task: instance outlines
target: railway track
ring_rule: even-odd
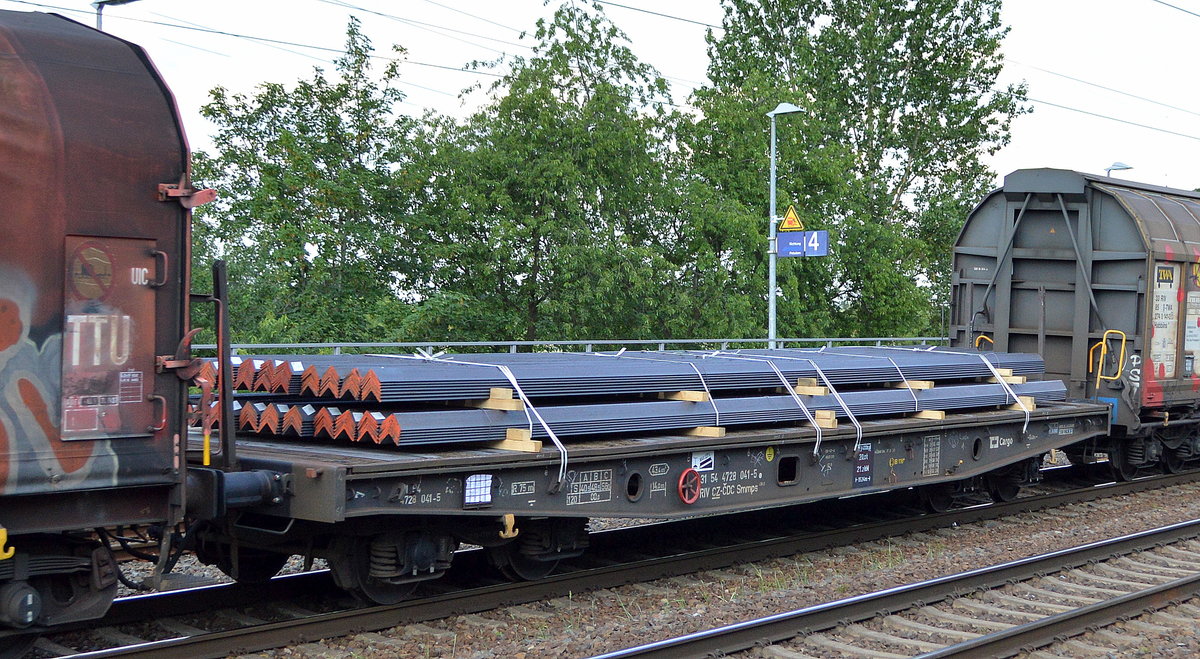
[[[1101,655],[1118,649],[1067,638],[1150,611],[1179,606],[1185,615],[1200,613],[1200,608],[1180,603],[1200,593],[1200,519],[1162,528],[785,613],[603,655],[594,659],[657,658],[720,656],[755,647],[770,646],[763,654],[781,659],[801,659],[814,656],[851,656],[872,659],[963,657],[1008,657],[1057,642],[1071,655]],[[1136,637],[1109,631],[1097,639],[1119,647],[1137,641]],[[1192,623],[1176,615],[1159,613],[1159,621]]]
[[[1130,482],[1101,484],[1081,479],[1074,470],[1049,471],[1042,490],[1056,490],[1008,502],[964,507],[938,514],[918,515],[915,506],[900,505],[895,497],[871,496],[734,516],[708,517],[594,533],[588,554],[561,564],[559,573],[538,581],[511,583],[481,576],[489,573],[485,556],[479,551],[460,552],[448,577],[423,588],[413,599],[397,605],[357,608],[337,596],[328,573],[318,572],[275,578],[269,585],[250,588],[233,583],[119,599],[105,620],[39,640],[39,653],[47,657],[82,651],[77,657],[212,657],[287,645],[528,602],[543,601],[567,594],[721,568],[736,564],[977,521],[1200,480],[1200,473],[1152,477]],[[675,547],[664,547],[663,537],[681,539]],[[830,519],[843,520],[836,528],[826,525]]]

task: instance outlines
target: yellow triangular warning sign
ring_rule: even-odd
[[[804,231],[804,226],[795,209],[794,205],[789,205],[785,214],[778,227],[778,231]]]

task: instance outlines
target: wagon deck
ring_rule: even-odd
[[[244,436],[237,442],[242,467],[288,474],[282,502],[261,507],[256,512],[326,523],[370,515],[504,515],[670,517],[749,509],[964,479],[1108,432],[1109,406],[1083,402],[1042,403],[1028,414],[1020,410],[998,409],[951,414],[940,420],[905,417],[863,421],[861,440],[852,426],[824,430],[818,445],[817,431],[809,426],[742,430],[717,437],[654,435],[576,439],[566,444],[566,470],[562,471],[562,455],[550,445],[535,453],[486,448],[424,446],[418,451],[403,448],[269,440]]]

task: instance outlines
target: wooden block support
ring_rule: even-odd
[[[1027,380],[1026,376],[1018,376],[1006,375],[1001,377],[1002,381],[1008,384],[1025,384]],[[996,383],[1000,381],[993,377],[987,379],[987,382],[992,383]]]
[[[506,438],[507,439],[489,444],[490,448],[514,451],[535,453],[541,451],[543,443],[539,440],[532,440],[530,431],[526,428],[508,428],[506,431]]]
[[[887,386],[894,388],[904,388],[916,390],[922,390],[933,389],[935,386],[935,382],[928,380],[907,380],[909,381],[891,383]]]
[[[659,392],[658,399],[679,401],[698,402],[709,402],[710,398],[709,394],[703,391],[699,391],[685,390],[686,391],[666,392]]]
[[[1024,408],[1019,404],[1014,404],[1006,406],[1002,407],[1007,410],[1024,411],[1024,410],[1031,411],[1036,410],[1036,402],[1033,396],[1018,396],[1019,400],[1024,404]]]
[[[718,438],[726,436],[726,430],[724,427],[702,426],[687,430],[684,434],[689,436],[708,437]]]
[[[792,389],[797,395],[820,396],[829,395],[827,387],[819,386],[798,385]]]
[[[817,378],[797,378],[796,385],[794,386],[818,386],[819,384]]]
[[[1003,376],[1012,376],[1014,371],[1010,368],[995,368],[996,372]]]
[[[833,410],[816,410],[812,412],[815,419],[822,420],[835,420],[837,417],[837,413]]]
[[[475,408],[510,411],[523,411],[525,408],[523,401],[518,398],[514,398],[514,391],[509,388],[494,387],[489,389],[489,398],[481,400],[471,400],[465,401],[465,405]]]
[[[816,420],[816,425],[823,429],[836,429],[838,426],[838,422],[836,418],[829,419],[825,419],[818,417]]]
[[[945,411],[939,410],[923,410],[912,413],[911,418],[937,420],[943,420],[946,415]]]

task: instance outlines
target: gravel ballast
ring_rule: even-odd
[[[571,595],[554,600],[460,616],[251,655],[257,657],[465,657],[475,659],[514,657],[521,659],[587,656],[726,624],[883,589],[1200,517],[1200,484],[1069,505],[1055,510],[1007,516],[1001,519],[785,557],[652,582]]]

